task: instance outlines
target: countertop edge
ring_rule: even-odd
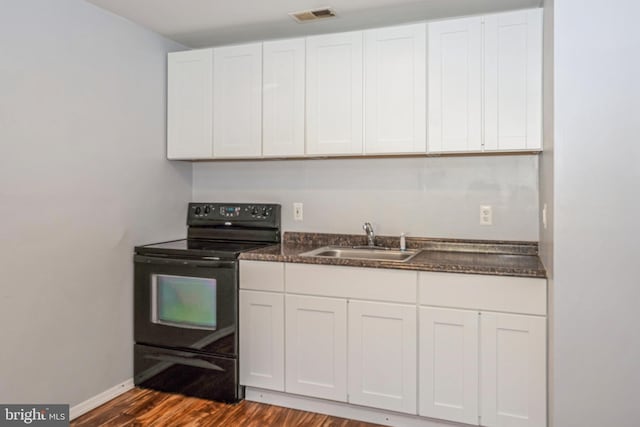
[[[400,271],[414,271],[437,272],[501,276],[505,276],[527,278],[535,278],[546,279],[546,272],[542,269],[535,270],[529,269],[519,269],[495,267],[478,267],[443,265],[424,263],[407,263],[389,262],[373,260],[362,260],[342,259],[315,257],[305,257],[297,255],[287,255],[272,253],[264,253],[265,248],[255,250],[241,253],[238,260],[293,263],[319,265],[329,265],[351,267],[392,269]],[[267,248],[273,251],[278,250],[280,253],[280,245]]]

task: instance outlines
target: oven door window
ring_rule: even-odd
[[[153,274],[152,279],[152,322],[155,323],[195,329],[216,330],[217,326],[216,300],[217,286],[216,279],[206,278]]]

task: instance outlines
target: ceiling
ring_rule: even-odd
[[[353,30],[424,20],[535,7],[541,6],[543,0],[132,0],[87,0],[87,1],[128,19],[189,47],[204,47],[270,39]],[[337,12],[338,18],[298,24],[287,13],[331,7]]]

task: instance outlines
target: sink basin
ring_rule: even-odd
[[[406,262],[419,252],[412,250],[401,251],[394,249],[378,247],[371,248],[369,247],[352,247],[330,246],[326,246],[311,251],[300,254],[300,256],[333,258],[356,259],[360,259],[382,261]]]

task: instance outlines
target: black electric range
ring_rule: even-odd
[[[164,242],[136,247],[134,258],[134,383],[138,386],[226,402],[235,402],[243,398],[243,389],[238,382],[238,256],[241,252],[278,243],[280,239],[280,206],[275,204],[215,203],[189,203],[187,219],[187,239]]]

